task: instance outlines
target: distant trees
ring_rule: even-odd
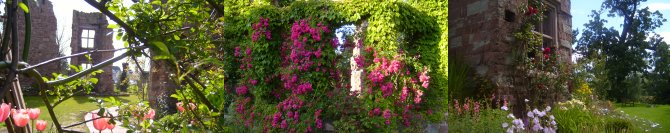
[[[639,96],[641,87],[640,84],[645,82],[643,76],[648,75],[650,69],[653,69],[650,65],[655,48],[659,43],[662,38],[654,35],[654,30],[659,27],[666,21],[658,11],[652,12],[646,7],[639,5],[647,0],[604,0],[601,11],[592,11],[593,20],[586,24],[581,37],[576,44],[576,53],[583,57],[579,59],[577,64],[582,65],[591,78],[587,80],[604,96],[609,99],[618,102],[628,102],[636,100]],[[619,17],[623,19],[622,29],[620,31],[611,27],[609,28],[605,27],[606,20],[601,18],[603,11],[607,11],[607,16],[612,17]]]

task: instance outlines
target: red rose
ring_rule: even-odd
[[[529,15],[533,15],[539,12],[538,11],[536,8],[535,8],[529,5],[528,7],[528,11],[526,15],[531,16]]]

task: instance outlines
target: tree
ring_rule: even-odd
[[[655,97],[656,103],[670,103],[670,50],[668,44],[665,42],[660,42],[655,49],[654,56],[652,59],[654,68],[650,75],[652,82],[649,86],[651,92]]]
[[[652,50],[652,46],[651,42],[647,40],[656,28],[660,27],[665,20],[660,12],[650,12],[648,8],[641,8],[640,4],[647,0],[604,0],[601,11],[592,11],[593,20],[583,26],[587,27],[582,32],[582,36],[577,43],[576,52],[584,57],[578,60],[579,64],[589,65],[587,69],[596,76],[594,84],[598,84],[598,88],[602,90],[607,98],[620,102],[627,102],[634,99],[634,93],[628,93],[636,90],[629,90],[635,88],[632,82],[624,82],[630,79],[638,77],[637,74],[644,73],[648,67],[648,63],[645,59],[651,58],[651,53],[646,50]],[[603,25],[608,21],[601,18],[602,11],[608,11],[606,16],[613,17],[619,17],[623,19],[621,32],[613,27],[607,28]]]

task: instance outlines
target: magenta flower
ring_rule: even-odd
[[[243,85],[236,88],[236,93],[239,95],[244,95],[248,93],[248,89],[246,85]]]
[[[391,115],[392,115],[390,110],[388,109],[387,109],[383,112],[382,117],[383,115],[384,119],[386,119],[386,122],[385,122],[387,125],[390,124],[390,119]]]
[[[409,91],[407,87],[406,86],[402,88],[402,91],[400,97],[400,101],[405,101],[407,97],[408,93],[408,91]]]
[[[238,46],[236,47],[235,48],[234,55],[235,57],[239,57],[240,55],[240,47]]]

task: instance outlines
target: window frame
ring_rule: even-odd
[[[534,30],[532,32],[536,34],[541,35],[543,39],[543,43],[542,47],[547,48],[545,47],[549,47],[558,48],[558,13],[557,3],[552,2],[544,0],[542,2],[546,5],[547,5],[548,8],[543,15],[543,16],[547,17],[539,24],[535,26]],[[545,26],[548,25],[550,26]]]
[[[82,29],[81,35],[80,37],[81,41],[80,43],[80,47],[86,49],[91,49],[95,48],[95,34],[96,30],[92,29]],[[91,37],[91,33],[93,33],[92,35]]]

